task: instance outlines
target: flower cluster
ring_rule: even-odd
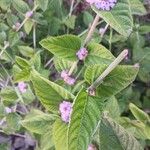
[[[96,145],[91,144],[88,146],[88,150],[97,150],[95,146]]]
[[[27,13],[26,11],[25,17],[28,18],[32,17],[33,13],[33,11],[28,11]]]
[[[23,82],[19,82],[18,84],[18,88],[21,93],[25,93],[27,89],[27,84]]]
[[[74,85],[75,81],[75,79],[69,76],[68,71],[64,70],[61,72],[61,76],[65,82],[69,85]]]
[[[72,110],[72,103],[66,101],[62,101],[64,102],[60,103],[59,107],[59,111],[61,115],[61,119],[65,122],[68,123],[70,119],[70,117]]]
[[[19,28],[21,24],[18,22],[16,22],[14,26],[13,24],[12,28],[15,30],[19,30],[17,29]]]
[[[118,0],[86,0],[88,3],[92,5],[93,3],[97,9],[105,10],[109,11],[110,10],[116,5],[117,1]]]
[[[85,49],[87,48],[81,48],[76,54],[79,60],[83,60],[87,57],[88,53],[89,52]]]

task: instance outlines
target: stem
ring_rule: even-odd
[[[33,28],[33,44],[35,50],[36,48],[36,23],[34,23]]]
[[[1,52],[0,53],[0,58],[2,54],[3,54],[7,47],[9,47],[9,43],[7,43],[3,48]]]
[[[87,36],[84,42],[83,46],[85,46],[88,42],[89,44],[89,42],[91,39],[97,25],[100,18],[97,14],[92,24],[92,26],[91,26]]]
[[[120,53],[120,54],[108,67],[97,79],[88,89],[88,91],[92,91],[93,90],[101,84],[106,76],[113,70],[117,67],[120,62],[127,56],[128,52],[128,51],[126,48],[125,50]]]
[[[75,69],[77,65],[78,61],[77,61],[75,62],[74,62],[70,69],[68,73],[69,76],[72,74]]]
[[[25,18],[21,24],[16,31],[17,33],[19,31],[29,18],[27,17],[25,17]],[[32,13],[33,12],[37,9],[38,5],[37,5],[32,9]]]
[[[101,37],[102,39],[104,35],[107,30],[107,29],[109,26],[109,24],[107,24],[104,29],[104,31],[101,35]]]
[[[72,0],[71,3],[70,11],[68,16],[70,17],[71,16],[73,11],[73,7],[75,0]]]
[[[110,32],[109,43],[109,48],[110,52],[112,48],[112,44],[111,41],[112,43],[112,38],[113,32],[112,28],[110,28]]]
[[[92,26],[91,26],[86,38],[84,42],[83,47],[90,41],[94,32],[100,18],[97,14],[92,24]],[[78,64],[78,60],[77,62],[74,62],[69,71],[68,75],[70,76],[73,72],[73,71],[77,65]]]

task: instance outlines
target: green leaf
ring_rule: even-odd
[[[80,38],[76,37],[78,36],[70,35],[62,35],[64,36],[50,37],[49,37],[45,39],[40,42],[41,46],[42,46],[46,49],[48,50],[56,56],[62,58],[72,61],[76,61],[77,60],[76,53],[80,48],[81,46],[81,42]]]
[[[24,120],[23,119],[21,123],[23,127],[24,127],[31,132],[39,134],[43,134],[48,132],[47,131],[49,127],[50,126],[54,123],[55,117],[54,115],[50,115],[42,112],[43,111],[33,109],[30,113],[26,115],[26,116]]]
[[[133,135],[129,134],[124,128],[112,120],[112,119],[105,116],[104,116],[101,121],[100,126],[100,130],[99,134],[100,140],[100,150],[143,150],[143,149],[136,139],[135,139]]]
[[[28,46],[18,46],[18,48],[21,54],[26,57],[32,57],[34,54],[34,49]]]
[[[131,5],[130,0],[122,0],[118,1],[115,7],[110,11],[101,11],[94,7],[92,7],[95,12],[102,18],[114,29],[119,33],[125,36],[126,37],[128,37],[132,31],[133,23],[133,21],[131,9]]]
[[[66,100],[70,101],[75,97],[72,94],[62,87],[53,82],[50,81],[44,78],[38,73],[35,71],[33,71],[32,74],[31,80],[33,84],[36,94],[40,100],[43,105],[50,111],[57,111],[58,113],[58,108],[60,103],[65,99]]]
[[[125,88],[134,81],[139,69],[139,68],[133,66],[129,66],[121,65],[123,66],[118,66],[107,76],[106,77],[101,84],[97,89],[97,95],[102,96],[100,95],[107,96],[111,96],[115,95],[119,92]],[[102,73],[108,66],[104,65],[92,65],[88,67],[87,66],[84,77],[86,81],[90,84],[92,84]]]
[[[29,19],[25,22],[24,27],[24,29],[27,34],[29,34],[31,31],[34,24],[34,22],[30,19]]]
[[[8,105],[16,103],[16,102],[18,98],[18,97],[14,89],[12,89],[14,88],[9,86],[4,88],[0,91],[0,96],[2,100],[5,105]]]
[[[83,20],[85,24],[85,25],[89,26],[89,23],[90,25],[93,21],[93,17],[88,11],[84,11],[83,16]]]
[[[88,145],[91,141],[92,137],[99,122],[101,118],[101,114],[103,109],[103,103],[104,103],[102,99],[96,97],[92,97],[88,96],[88,93],[84,90],[86,89],[82,89],[78,94],[75,99],[73,106],[73,110],[71,116],[71,120],[69,124],[68,133],[68,150],[87,150],[88,146]]]
[[[8,10],[8,8],[9,8],[11,4],[11,0],[0,0],[0,8],[4,10]]]
[[[52,139],[52,135],[53,135],[51,127],[49,128],[48,128],[47,132],[43,134],[42,135],[40,139],[40,150],[54,150],[54,144]]]
[[[128,2],[129,2],[131,6],[132,14],[137,15],[142,15],[146,14],[146,10],[143,4],[140,0],[128,0]]]
[[[103,46],[99,44],[92,42],[94,43],[90,43],[87,48],[87,49],[89,53],[85,60],[85,64],[88,66],[88,65],[97,64],[109,64],[116,58],[111,54],[112,53]]]
[[[71,29],[74,29],[75,25],[76,17],[77,16],[73,15],[71,16],[68,18],[66,18],[68,19],[64,21],[66,22],[64,22],[67,27]]]
[[[110,97],[107,101],[106,104],[104,111],[108,111],[110,117],[115,119],[119,117],[121,113],[120,114],[120,110],[118,102],[115,96]]]
[[[6,120],[7,124],[7,128],[4,129],[8,132],[12,132],[17,131],[20,129],[21,125],[20,126],[21,117],[22,116],[20,116],[16,113],[11,113],[7,115]]]
[[[148,115],[149,114],[147,114],[143,111],[141,110],[136,106],[132,103],[130,103],[129,106],[129,108],[136,119],[144,123],[147,123],[145,122],[150,121],[150,119]]]
[[[37,5],[44,11],[47,9],[48,4],[49,0],[43,0],[45,1],[41,0],[36,0]]]
[[[31,80],[30,79],[30,74],[31,72],[29,68],[25,68],[27,69],[24,69],[18,72],[14,72],[14,76],[13,74],[14,78],[14,82],[27,81]]]
[[[25,13],[30,10],[29,6],[26,4],[28,3],[26,3],[22,0],[12,0],[13,7],[19,12],[24,13]]]
[[[67,150],[67,124],[63,122],[59,119],[57,119],[54,124],[53,129],[53,140],[55,145],[55,149],[58,150]]]
[[[30,67],[30,63],[25,59],[18,56],[16,56],[16,62],[20,67],[24,69],[25,68],[29,68]]]
[[[56,68],[58,72],[60,72],[64,70],[69,70],[73,64],[73,62],[69,61],[68,60],[56,57],[54,57],[54,62],[55,68]],[[75,72],[77,69],[77,68],[73,71]]]

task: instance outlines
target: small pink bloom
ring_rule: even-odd
[[[88,150],[97,150],[95,146],[96,145],[91,144],[88,146]]]
[[[21,24],[18,22],[16,22],[15,25],[12,26],[13,29],[16,30],[20,27]]]
[[[63,78],[67,78],[68,76],[68,71],[64,70],[61,72],[61,77]]]
[[[81,48],[76,54],[79,60],[83,60],[87,57],[88,53],[89,52],[85,49],[87,48]]]
[[[33,13],[33,11],[28,11],[27,13],[26,11],[25,17],[28,18],[32,17]]]
[[[74,85],[75,81],[76,80],[68,75],[68,71],[64,70],[61,72],[61,76],[65,82],[66,83],[69,85]]]
[[[74,85],[76,80],[75,79],[71,77],[66,77],[68,78],[64,78],[64,81],[69,85]]]
[[[60,103],[59,107],[59,111],[61,115],[61,119],[65,122],[68,123],[70,119],[70,117],[72,110],[72,103],[66,101],[62,101],[64,102]]]
[[[21,93],[25,93],[27,89],[27,84],[23,82],[19,82],[18,84],[18,88]]]
[[[12,109],[8,107],[5,107],[5,112],[8,114],[12,112]]]

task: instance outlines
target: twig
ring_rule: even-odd
[[[83,46],[85,46],[88,42],[89,44],[89,40],[90,41],[92,37],[96,27],[100,18],[97,14],[91,26],[87,36],[84,42]]]
[[[111,71],[115,69],[122,60],[127,56],[128,52],[128,51],[126,48],[125,50],[120,53],[120,54],[108,67],[97,79],[88,89],[88,91],[92,91],[102,83],[104,79]]]

